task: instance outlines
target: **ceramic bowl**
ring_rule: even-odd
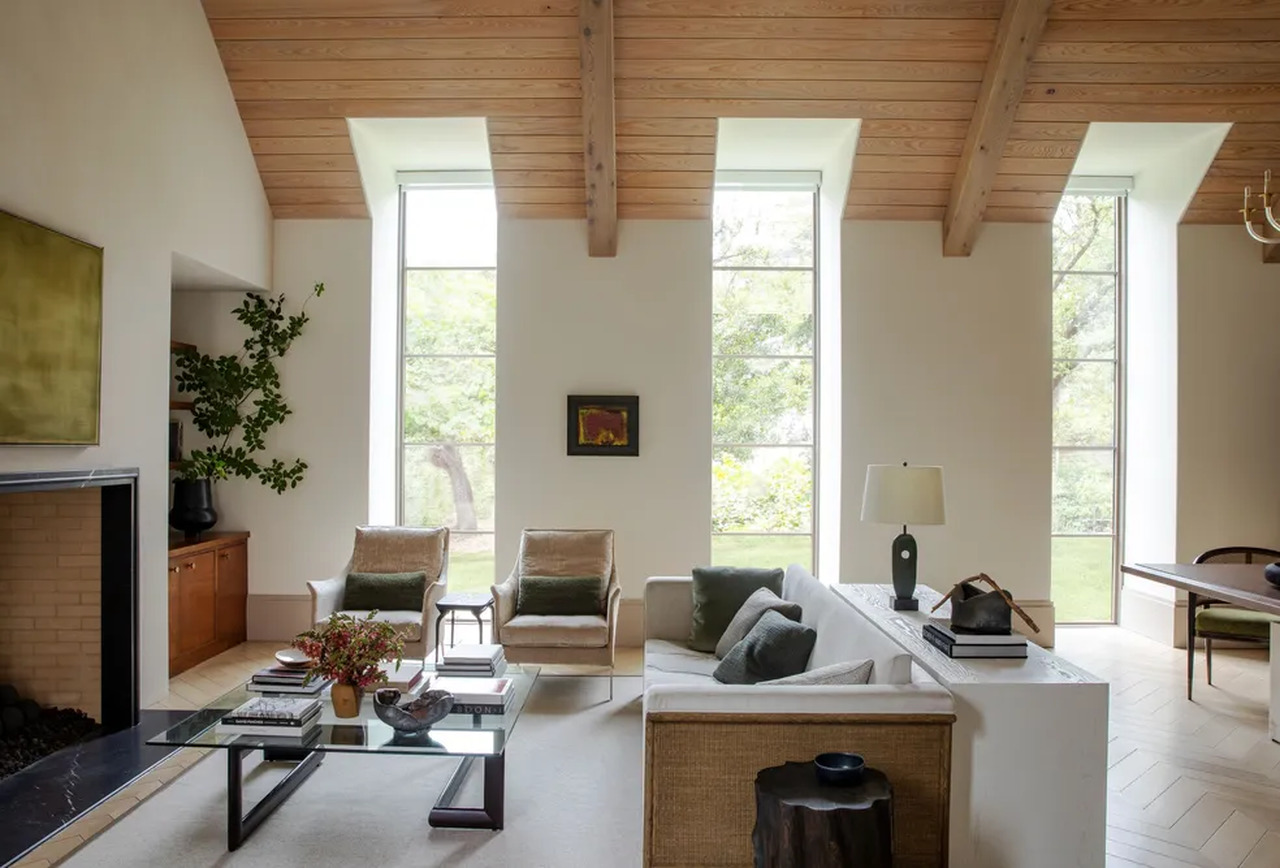
[[[442,690],[427,690],[417,697],[401,703],[402,693],[397,689],[384,687],[376,690],[374,696],[374,710],[378,718],[400,733],[421,733],[450,713],[454,704],[454,698],[449,692]]]
[[[1280,588],[1280,562],[1275,562],[1267,565],[1264,569],[1264,576],[1269,583],[1275,587]]]
[[[843,752],[831,752],[818,755],[813,761],[816,775],[820,783],[832,786],[850,786],[858,784],[862,779],[865,768],[865,761],[861,755]]]
[[[298,649],[290,648],[278,650],[275,654],[275,658],[280,665],[292,668],[306,668],[310,666],[312,662],[308,656]]]

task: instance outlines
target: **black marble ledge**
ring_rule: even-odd
[[[136,483],[139,476],[138,468],[81,469],[69,468],[64,470],[52,471],[20,472],[0,473],[0,493],[51,490],[73,488],[100,487],[110,485]]]
[[[179,723],[191,715],[191,711],[142,710],[138,726],[66,748],[45,758],[0,782],[0,866],[12,865],[31,849],[95,806],[113,795],[173,752],[176,748],[145,745],[147,739]]]

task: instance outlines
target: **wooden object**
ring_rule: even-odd
[[[595,257],[614,257],[617,252],[618,217],[616,131],[614,97],[613,30],[613,0],[580,0],[579,25],[580,70],[582,95],[584,161],[589,255]]]
[[[893,868],[893,806],[892,788],[886,776],[878,770],[866,768],[861,784],[849,787],[824,786],[817,782],[812,763],[787,762],[783,765],[761,770],[755,780],[756,824],[752,834],[756,868]]]
[[[207,532],[202,540],[191,544],[179,539],[170,542],[168,577],[169,619],[169,664],[171,677],[246,640],[247,569],[247,543],[249,532]]]
[[[959,160],[943,225],[943,254],[949,256],[966,256],[970,254],[987,205],[987,198],[999,169],[1031,65],[1034,50],[1047,21],[1052,0],[1006,0],[996,37],[995,46],[988,60],[976,106]]]
[[[889,585],[833,585],[836,595],[863,614],[871,624],[912,655],[913,660],[955,696],[954,766],[950,804],[950,868],[1039,865],[1047,852],[1054,854],[1054,864],[1101,868],[1105,865],[1109,689],[1107,682],[1030,642],[1027,659],[952,659],[923,639],[922,628],[932,617],[951,618],[946,604],[931,617],[928,611],[943,595],[923,584],[916,587],[923,612],[897,612],[888,607]],[[903,828],[915,822],[904,817],[905,783],[897,770],[862,748],[861,742],[850,740],[843,749],[856,749],[870,764],[885,770],[895,785],[897,847],[912,835]]]

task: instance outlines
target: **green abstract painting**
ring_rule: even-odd
[[[102,249],[0,211],[0,444],[94,445],[99,439],[100,368],[102,313]]]

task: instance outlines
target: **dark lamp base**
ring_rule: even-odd
[[[895,596],[890,596],[892,610],[899,611],[919,611],[919,600],[913,597],[906,598],[902,598]]]

